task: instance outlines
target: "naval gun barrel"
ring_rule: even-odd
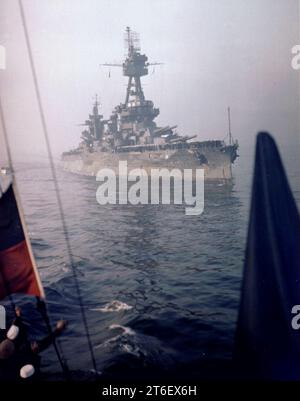
[[[191,136],[187,136],[186,139],[187,137],[186,141],[193,139],[197,137],[197,135],[193,135]]]
[[[170,131],[178,127],[176,126],[178,125],[176,125],[171,127],[169,126],[168,126],[156,129],[154,132],[155,135],[164,133],[165,132]]]
[[[177,137],[174,139],[170,139],[170,143],[181,142],[185,142],[192,139],[196,137],[198,135],[193,135],[193,136]]]

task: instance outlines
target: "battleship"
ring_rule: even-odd
[[[139,168],[144,170],[149,174],[153,168],[181,169],[204,169],[205,180],[232,180],[232,165],[237,157],[238,142],[232,139],[230,124],[230,112],[228,108],[229,126],[229,144],[222,140],[210,140],[200,141],[196,140],[197,135],[179,135],[176,130],[177,126],[158,126],[154,120],[161,113],[151,100],[146,100],[140,78],[148,74],[148,66],[162,64],[160,63],[149,63],[146,55],[141,53],[140,43],[138,34],[127,27],[125,34],[125,39],[127,54],[124,64],[114,64],[106,63],[100,65],[108,67],[122,67],[124,76],[128,79],[125,101],[115,107],[109,119],[105,119],[99,112],[99,103],[96,97],[92,112],[87,120],[81,125],[85,126],[81,136],[81,141],[78,147],[62,154],[63,168],[68,171],[85,175],[95,176],[100,169],[106,168],[113,169],[118,174],[119,161],[126,161],[129,169]]]

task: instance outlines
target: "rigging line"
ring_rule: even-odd
[[[5,121],[3,108],[2,105],[2,100],[0,95],[0,108],[1,122],[4,139],[5,147],[8,159],[9,168],[10,168],[12,175],[13,180],[14,178],[14,172],[12,160],[11,152],[10,150],[8,138],[6,125]]]
[[[27,232],[27,230],[20,203],[18,200],[17,188],[16,187],[15,176],[12,158],[9,143],[7,131],[4,114],[1,97],[0,95],[0,113],[2,129],[4,137],[4,141],[10,169],[12,176],[12,182],[13,188],[15,195],[18,209],[26,242],[27,244],[28,250],[30,254],[32,262],[35,267],[35,264]],[[0,268],[0,274],[3,282],[11,304],[14,314],[15,314],[16,305],[15,305],[9,283],[6,279]],[[64,373],[66,374],[67,368],[67,364],[63,362],[55,341],[53,341],[54,348],[59,362]],[[47,316],[49,325],[49,317]],[[36,275],[37,279],[39,277]]]
[[[67,226],[57,179],[56,170],[54,165],[53,158],[46,121],[43,109],[41,97],[38,82],[29,36],[22,0],[19,0],[19,6],[21,17],[28,53],[37,99],[40,116],[48,154],[51,171],[54,183],[54,185],[59,211],[61,221],[66,244],[67,252],[71,267],[76,291],[80,306],[82,318],[90,353],[92,364],[96,375],[97,373],[97,367],[94,352],[87,321],[77,274],[72,253],[71,245],[68,233]]]
[[[14,182],[14,172],[11,153],[8,140],[7,130],[4,115],[1,96],[0,97],[0,110],[1,124],[4,138],[4,142],[10,170],[11,170],[12,175],[12,179]],[[16,306],[13,297],[11,293],[9,284],[6,279],[5,275],[2,273],[2,269],[0,269],[0,274],[10,301],[13,312],[15,315],[15,310]],[[1,191],[2,193],[2,189],[1,187]]]
[[[36,297],[37,304],[37,308],[45,322],[47,329],[49,335],[53,337],[52,339],[52,343],[54,347],[56,353],[66,379],[67,380],[69,380],[69,369],[65,358],[64,355],[61,355],[61,350],[59,351],[57,341],[53,334],[49,317],[46,304],[40,297]]]

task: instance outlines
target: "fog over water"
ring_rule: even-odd
[[[125,100],[126,80],[119,68],[106,69],[99,64],[107,62],[122,63],[125,54],[123,36],[126,26],[140,33],[142,53],[146,54],[151,62],[163,62],[163,66],[150,67],[148,76],[141,78],[146,98],[152,100],[161,113],[156,120],[159,125],[178,125],[178,132],[184,135],[197,134],[199,140],[223,139],[228,132],[227,107],[231,107],[233,137],[240,142],[239,157],[234,164],[234,184],[205,188],[205,208],[203,214],[195,217],[185,216],[182,205],[98,205],[96,199],[97,183],[94,179],[58,170],[58,178],[68,231],[75,259],[98,366],[103,373],[112,368],[121,376],[132,368],[133,374],[146,368],[178,371],[188,375],[200,373],[202,361],[230,359],[235,331],[248,220],[255,134],[261,130],[270,130],[279,144],[298,205],[300,205],[299,144],[299,72],[291,68],[292,47],[300,43],[299,28],[299,1],[293,0],[47,0],[23,0],[51,144],[57,162],[61,153],[78,145],[82,128],[78,125],[88,117],[95,94],[100,96],[104,118],[108,118],[114,106]],[[73,280],[47,157],[17,0],[0,0],[0,45],[6,46],[7,68],[0,71],[0,91],[13,159],[17,166],[16,178],[35,256],[46,291],[52,321],[66,316],[69,322],[68,335],[62,338],[64,353],[72,369],[90,369],[90,362]],[[32,300],[24,304],[24,311],[33,321],[30,330],[34,338],[40,337],[44,330]],[[43,368],[54,373],[58,370],[53,350],[49,349],[43,359]],[[0,166],[6,163],[3,135],[0,127]]]
[[[237,0],[160,0],[146,1],[128,0],[124,1],[110,0],[23,0],[52,146],[56,155],[78,145],[81,129],[77,124],[83,122],[90,111],[94,95],[98,92],[102,105],[102,113],[106,119],[114,106],[124,101],[126,80],[120,68],[107,69],[99,65],[105,62],[122,62],[125,54],[123,36],[126,25],[140,33],[142,51],[154,62],[164,62],[162,66],[149,69],[149,75],[142,80],[146,98],[153,100],[161,112],[156,122],[162,125],[178,125],[178,131],[183,134],[197,134],[199,139],[222,139],[227,133],[227,118],[226,109],[229,104],[232,110],[232,131],[241,144],[240,155],[247,154],[252,147],[255,134],[258,130],[267,129],[273,133],[285,149],[294,147],[299,138],[299,72],[291,68],[291,48],[300,42],[299,33],[299,2],[295,0],[254,0],[250,2]],[[7,56],[7,70],[0,73],[0,84],[9,135],[14,158],[24,161],[36,155],[42,157],[45,153],[45,144],[40,124],[17,0],[2,0],[0,8],[0,44],[6,46]]]

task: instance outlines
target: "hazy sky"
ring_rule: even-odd
[[[110,78],[106,69],[98,65],[104,62],[122,62],[124,55],[123,31],[128,26],[140,33],[142,52],[146,53],[150,61],[159,61],[165,63],[162,67],[151,68],[149,76],[143,79],[146,98],[153,100],[162,113],[157,119],[159,125],[177,125],[181,134],[198,134],[199,139],[222,139],[227,133],[227,105],[231,106],[233,135],[245,146],[252,143],[256,132],[261,129],[268,129],[283,143],[293,144],[299,134],[299,72],[291,68],[291,47],[300,43],[299,32],[299,0],[67,0],[24,0],[24,4],[52,146],[56,155],[78,144],[81,130],[76,124],[84,121],[90,111],[94,94],[98,93],[102,103],[102,113],[107,118],[113,107],[124,100],[126,79],[122,75],[121,69],[112,69]],[[0,44],[5,45],[7,50],[7,69],[0,72],[0,87],[13,154],[17,159],[26,159],[31,154],[42,155],[45,151],[45,144],[41,128],[21,23],[17,0],[0,0]],[[0,145],[4,144],[0,131]]]

